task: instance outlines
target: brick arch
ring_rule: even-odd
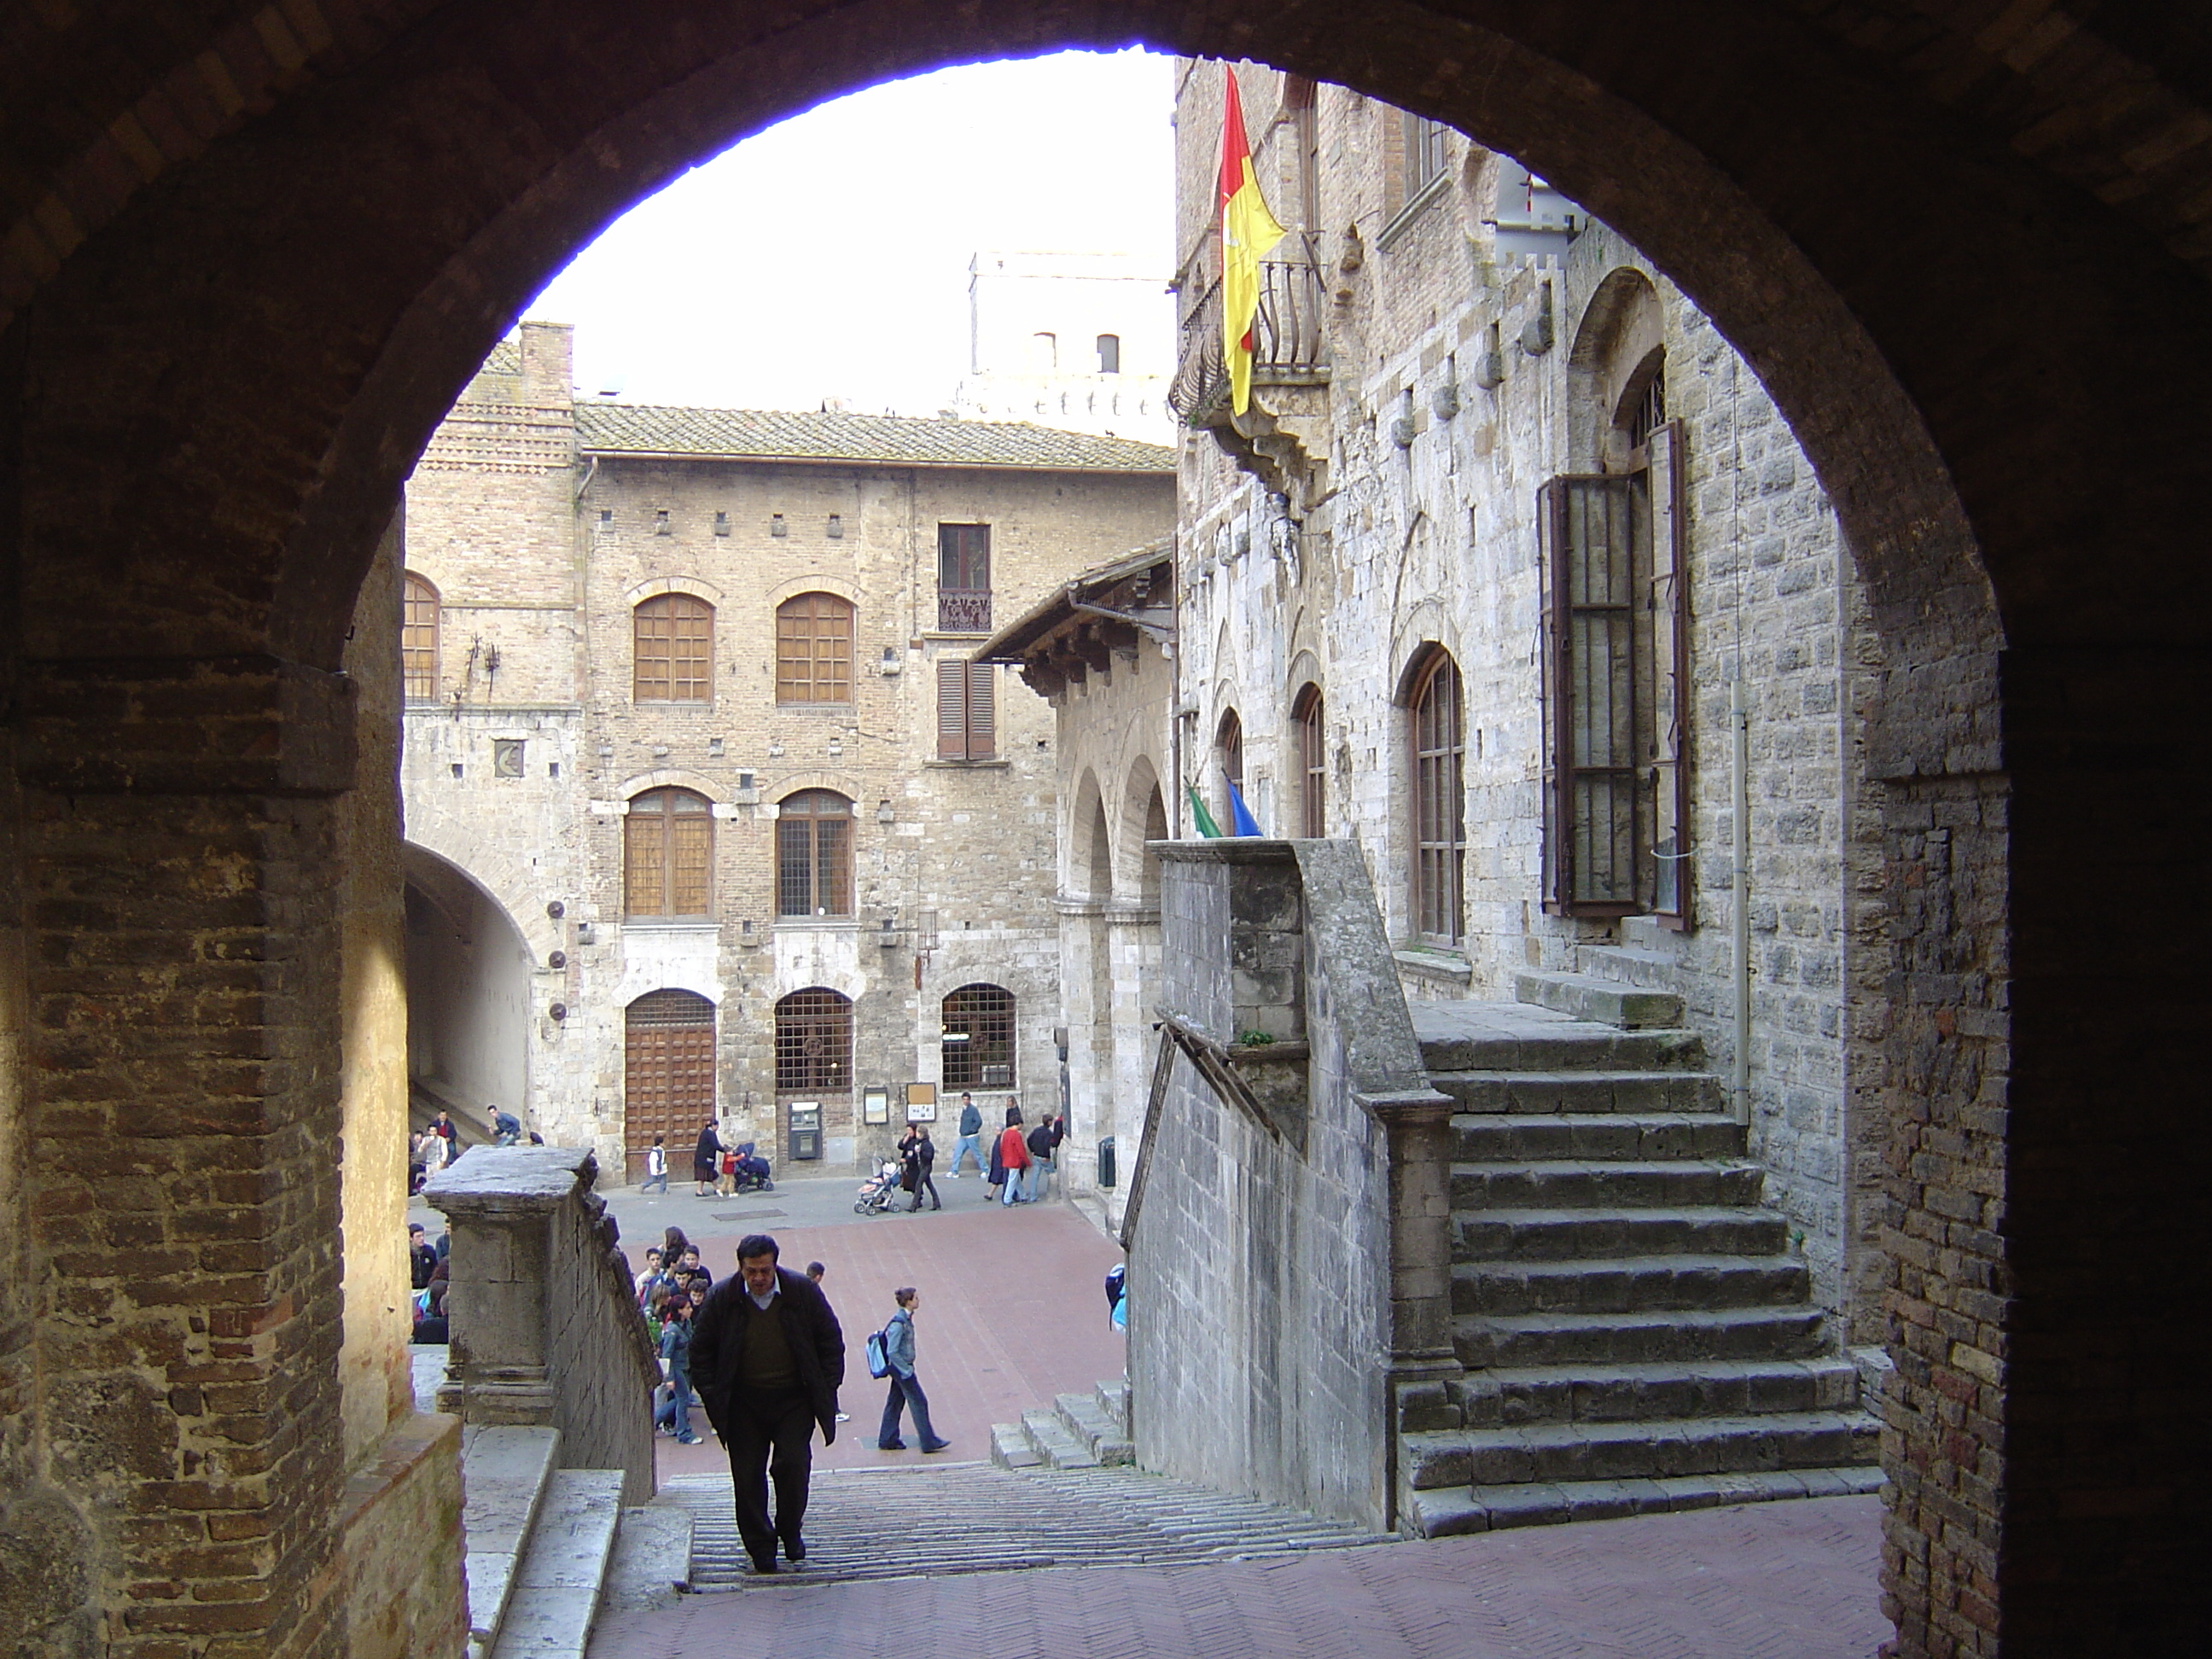
[[[2166,879],[2201,843],[2202,735],[2185,726],[2207,646],[2198,477],[2212,366],[2212,149],[2196,138],[2212,93],[2202,5],[1962,12],[1958,23],[1906,0],[1808,17],[1751,0],[1564,0],[1551,5],[1109,1],[1076,11],[1007,0],[951,9],[910,0],[712,9],[656,0],[613,11],[583,0],[362,3],[335,30],[312,8],[210,9],[204,24],[90,0],[9,18],[9,223],[0,237],[0,565],[19,586],[23,779],[55,798],[319,799],[344,787],[340,644],[369,553],[423,437],[526,295],[615,211],[732,137],[854,85],[946,61],[1133,38],[1191,52],[1249,50],[1451,122],[1523,160],[1636,242],[1713,318],[1777,399],[1835,502],[1886,647],[1887,692],[1870,750],[1887,803],[1895,998],[1869,1008],[1904,1125],[1894,1160],[1901,1255],[1926,1253],[1899,1287],[1899,1344],[1914,1356],[1893,1407],[1899,1492],[1890,1575],[1911,1653],[1958,1641],[2049,1650],[2119,1614],[2154,1648],[2197,1498],[2164,1477],[2189,1454],[2203,1382],[2163,1310],[2203,1281],[2181,1176],[2203,1146],[2174,997],[2205,901]],[[153,708],[189,698],[241,711],[246,738],[180,757]],[[2123,1353],[2124,1383],[2093,1394],[2064,1358],[2083,1345]],[[271,1116],[313,1114],[309,1084],[270,1084]],[[59,869],[60,817],[37,823],[32,867]],[[2112,904],[2111,868],[2148,877],[2152,902]],[[327,1058],[327,998],[288,1028]],[[1972,1398],[1968,1426],[1951,1431],[1929,1379]],[[298,1287],[303,1307],[336,1282],[326,1261]],[[1942,1561],[1917,1554],[1949,1505]],[[35,1036],[33,1075],[73,1031]],[[2103,1596],[2069,1589],[2111,1564]]]

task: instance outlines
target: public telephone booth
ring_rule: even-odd
[[[791,1102],[787,1108],[788,1158],[792,1161],[818,1161],[822,1156],[822,1128],[820,1103],[814,1102]]]

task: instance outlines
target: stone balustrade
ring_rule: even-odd
[[[587,1149],[537,1146],[475,1147],[430,1181],[424,1197],[449,1218],[452,1239],[447,1305],[451,1336],[447,1376],[438,1394],[438,1407],[471,1425],[542,1425],[560,1428],[562,1466],[624,1470],[624,1503],[643,1502],[653,1491],[653,1442],[649,1400],[660,1372],[605,1203],[592,1189],[599,1174],[595,1156]]]

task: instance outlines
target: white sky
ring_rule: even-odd
[[[1111,55],[1074,53],[957,68],[881,86],[819,106],[737,145],[629,211],[556,278],[523,314],[575,325],[576,381],[587,394],[620,377],[624,402],[807,409],[840,395],[857,411],[929,415],[945,405],[967,366],[966,270],[979,249],[1131,252],[1149,258],[1164,282],[1172,266],[1171,59],[1133,51]]]

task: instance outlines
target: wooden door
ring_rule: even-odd
[[[624,1100],[628,1175],[632,1182],[643,1179],[646,1154],[656,1135],[663,1136],[672,1183],[690,1178],[691,1156],[702,1124],[716,1115],[714,1079],[714,1012],[713,1004],[693,993],[663,989],[639,998],[628,1010]]]

